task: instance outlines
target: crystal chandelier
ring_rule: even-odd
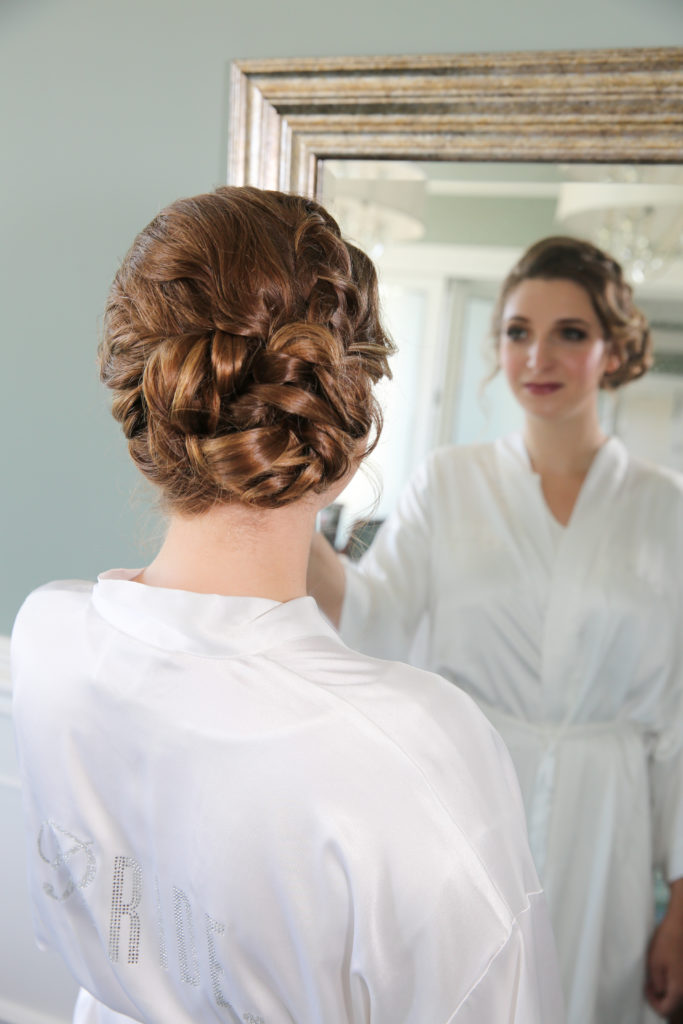
[[[628,279],[635,284],[652,280],[662,273],[676,260],[683,258],[683,172],[679,172],[678,181],[671,182],[671,168],[622,166],[613,168],[584,167],[563,169],[570,180],[561,187],[556,217],[572,233],[588,238],[611,255],[621,264]]]
[[[339,222],[345,235],[375,258],[380,256],[386,243],[414,241],[424,236],[425,228],[422,218],[426,193],[426,177],[419,165],[401,161],[330,160],[325,162],[323,170],[323,197],[326,206]]]

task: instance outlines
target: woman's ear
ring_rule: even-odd
[[[622,364],[622,359],[619,353],[610,344],[607,354],[607,360],[605,370],[606,373],[613,373],[617,371]]]

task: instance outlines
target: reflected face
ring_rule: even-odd
[[[587,292],[572,280],[528,279],[520,283],[508,296],[503,309],[499,345],[500,363],[512,391],[528,415],[551,419],[563,419],[594,412],[600,382],[605,372],[618,368],[619,358],[610,352],[603,329]]]

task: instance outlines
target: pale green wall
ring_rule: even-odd
[[[130,497],[136,479],[95,377],[94,358],[99,315],[111,276],[135,233],[162,205],[180,195],[206,190],[224,181],[227,132],[227,85],[230,60],[240,57],[516,50],[683,44],[683,6],[679,0],[475,0],[346,0],[339,4],[293,0],[71,0],[0,0],[0,330],[2,339],[0,633],[7,632],[22,596],[40,582],[57,577],[91,577],[103,567],[140,564],[153,547],[154,525]]]

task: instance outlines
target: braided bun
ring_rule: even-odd
[[[218,502],[239,501],[260,508],[279,508],[311,492],[319,493],[340,479],[374,447],[381,428],[381,413],[371,386],[389,373],[387,358],[394,349],[379,320],[376,274],[369,257],[342,240],[337,224],[318,203],[300,197],[255,189],[222,187],[210,194],[178,201],[163,211],[136,239],[113,282],[106,308],[103,340],[99,349],[101,379],[113,391],[112,412],[121,424],[134,462],[161,490],[167,507],[184,515],[199,514]]]
[[[492,331],[497,344],[500,337],[502,314],[508,295],[524,280],[536,278],[572,280],[587,292],[605,333],[605,339],[619,358],[619,365],[615,370],[605,373],[600,384],[603,389],[614,389],[643,375],[653,364],[651,332],[646,317],[634,304],[632,288],[625,280],[622,268],[618,262],[590,242],[568,236],[556,236],[539,240],[526,251],[504,281],[493,314]]]

